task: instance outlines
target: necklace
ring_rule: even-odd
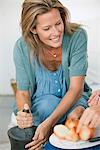
[[[52,52],[48,50],[49,54],[51,54],[55,59],[57,57],[56,53],[53,54]]]

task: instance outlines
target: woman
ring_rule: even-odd
[[[87,108],[82,115],[80,119],[79,124],[77,130],[78,133],[80,129],[83,125],[86,125],[90,127],[91,128],[95,128],[93,127],[97,128],[95,127],[100,127],[100,90],[96,90],[98,91],[94,91],[90,97],[88,101],[88,103],[90,107]]]
[[[87,100],[90,94],[90,89],[85,82],[85,78],[87,69],[87,35],[84,29],[83,29],[77,24],[69,22],[69,11],[57,0],[25,0],[23,4],[22,14],[21,19],[22,37],[16,42],[14,50],[14,58],[16,69],[17,91],[16,95],[16,99],[17,109],[14,109],[15,114],[17,114],[17,123],[20,128],[26,128],[32,126],[33,123],[38,126],[34,136],[32,142],[26,145],[26,148],[38,150],[41,149],[41,145],[47,140],[54,125],[58,123],[64,123],[65,119],[74,108],[78,109],[80,113],[78,117],[79,117],[87,106]],[[32,113],[28,114],[24,112],[22,112],[23,108],[30,109]]]

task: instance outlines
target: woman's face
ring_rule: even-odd
[[[62,41],[64,29],[64,25],[62,19],[60,15],[59,10],[58,10],[54,8],[52,10],[44,14],[40,15],[37,16],[37,23],[35,31],[37,35],[38,34],[40,40],[47,45],[51,47],[56,48],[60,47],[62,45]]]

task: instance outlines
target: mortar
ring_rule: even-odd
[[[37,127],[35,126],[34,126],[27,128],[22,129],[17,126],[10,128],[7,133],[10,141],[11,146],[11,150],[28,150],[26,149],[25,149],[25,145],[32,141],[32,139],[35,133]],[[29,112],[27,111],[26,111],[27,113]],[[25,111],[24,109],[23,111]]]

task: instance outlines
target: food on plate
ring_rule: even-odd
[[[64,125],[60,124],[58,126],[57,124],[54,128],[54,133],[58,138],[72,141],[76,141],[79,140],[79,137],[77,133],[76,132],[75,128],[69,129]]]
[[[79,140],[79,136],[77,132],[76,133],[76,128],[74,127],[70,129],[70,133],[72,138],[72,142],[73,140],[74,142]]]
[[[62,139],[67,139],[65,138],[69,135],[69,131],[70,131],[65,125],[59,124],[60,125],[56,125],[54,128],[54,134],[58,136],[58,137]]]
[[[80,139],[85,141],[94,137],[95,129],[93,128],[88,128],[90,127],[83,125],[85,126],[82,126],[79,132],[79,135]]]
[[[82,140],[87,140],[91,138],[93,138],[95,131],[95,129],[93,128],[88,128],[90,127],[84,125],[84,127],[83,125],[81,129],[80,130],[78,136],[79,134],[79,139]],[[78,125],[79,121],[80,120],[76,120],[69,118],[65,121],[65,126],[69,128],[70,129],[76,128],[74,129],[75,131]]]
[[[65,126],[69,128],[70,129],[75,128],[73,127],[77,128],[79,121],[78,119],[76,120],[69,118],[65,121]]]
[[[76,131],[77,127],[79,122],[79,120],[74,120],[70,118],[68,118],[65,123],[65,125],[60,124],[55,126],[54,129],[54,133],[58,138],[72,141],[77,141],[81,140],[85,141],[89,139],[93,138],[95,131],[95,129],[93,128],[88,128],[90,127],[83,125],[78,134]]]

